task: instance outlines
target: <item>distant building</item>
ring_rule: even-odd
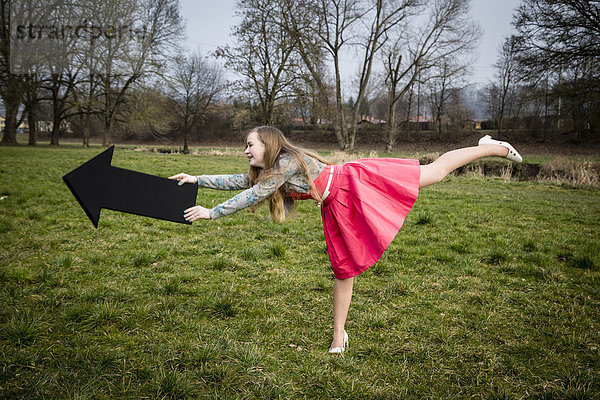
[[[376,117],[363,115],[361,118],[361,121],[360,119],[359,124],[365,123],[377,125],[375,124],[385,124],[388,122],[387,121],[375,118]]]
[[[29,127],[28,123],[26,119],[24,119],[20,124],[18,128],[17,129],[17,133],[22,133],[27,132],[29,131]],[[4,115],[0,115],[0,131],[4,131],[6,123],[6,119]]]
[[[298,117],[291,119],[292,124],[297,126],[298,125],[303,125],[309,123],[309,121],[306,121],[302,118]]]
[[[481,127],[483,120],[477,119],[470,119],[466,120],[461,123],[462,129],[471,131],[474,130],[481,130]]]
[[[417,116],[419,117],[411,117],[408,122],[415,123],[429,123],[430,121],[429,119],[422,115]]]
[[[420,116],[415,116],[410,118],[409,120],[405,120],[400,123],[401,129],[415,131],[424,131],[432,129],[432,124],[430,120],[426,117],[422,115],[418,115]]]
[[[42,120],[37,122],[37,131],[41,133],[51,133],[54,125],[53,121],[46,120]],[[61,123],[60,127],[60,131],[66,133],[71,133],[73,132],[72,127],[70,123],[64,120]]]

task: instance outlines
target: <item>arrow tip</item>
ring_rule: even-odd
[[[67,174],[63,176],[63,180],[79,203],[96,229],[98,227],[101,209],[100,198],[100,192],[102,189],[100,184],[106,176],[109,169],[114,151],[114,145],[83,164]]]

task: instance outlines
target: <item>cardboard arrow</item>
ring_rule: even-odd
[[[114,145],[64,176],[62,178],[97,229],[102,208],[187,224],[192,224],[183,218],[184,210],[195,205],[197,193],[197,186],[190,184],[179,186],[177,181],[111,166],[111,162],[114,150]]]

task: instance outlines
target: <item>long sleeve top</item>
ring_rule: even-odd
[[[252,186],[247,173],[228,175],[198,175],[198,186],[208,188],[223,190],[245,190],[235,196],[211,209],[210,213],[211,219],[219,218],[236,212],[263,201],[282,186],[285,194],[298,193],[310,193],[310,187],[304,170],[299,162],[291,155],[283,152],[273,168],[273,176]],[[304,159],[307,165],[313,181],[325,167],[325,164],[305,154]]]

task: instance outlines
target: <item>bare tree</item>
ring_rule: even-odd
[[[28,86],[28,76],[33,66],[32,63],[17,56],[23,53],[22,49],[16,47],[17,43],[13,40],[17,29],[23,27],[25,21],[29,22],[39,18],[43,19],[47,14],[48,10],[54,5],[55,1],[49,1],[46,7],[42,7],[43,3],[39,0],[26,0],[17,2],[9,0],[0,0],[0,93],[6,110],[4,135],[1,143],[17,143],[16,134],[17,128],[20,124],[23,116],[18,120],[19,110],[23,102],[23,96]],[[23,38],[27,39],[28,33],[25,29]]]
[[[24,91],[23,101],[24,109],[23,113],[21,117],[27,117],[29,134],[28,145],[37,145],[37,139],[38,117],[42,100],[43,100],[44,90],[42,86],[44,77],[42,73],[40,73],[38,69],[41,65],[31,65],[29,71],[23,75]]]
[[[490,82],[481,89],[481,97],[485,105],[485,111],[488,117],[495,120],[499,114],[499,107],[501,95],[501,91],[500,87],[497,82]]]
[[[464,87],[458,90],[453,90],[451,95],[447,102],[446,109],[446,113],[449,119],[449,122],[452,127],[457,130],[461,130],[463,122],[474,118],[474,112],[466,103],[465,98],[467,95],[467,87]]]
[[[27,118],[29,129],[29,134],[28,145],[37,145],[37,134],[38,112],[40,100],[40,80],[38,74],[30,74],[27,79],[23,102],[25,106],[25,111]]]
[[[359,0],[316,0],[316,4],[313,8],[317,14],[315,18],[318,43],[324,51],[331,58],[333,65],[335,88],[335,96],[336,116],[335,131],[338,143],[341,150],[348,150],[350,147],[350,138],[348,132],[345,114],[342,92],[342,82],[340,61],[343,51],[348,44],[348,40],[352,38],[352,30],[354,26],[366,13]]]
[[[468,71],[466,63],[458,63],[454,60],[443,59],[431,70],[432,74],[429,78],[427,84],[429,92],[428,97],[433,119],[436,121],[436,132],[441,133],[443,129],[443,117],[446,113],[446,107],[449,101],[453,98],[457,98],[457,94],[465,85],[463,79]]]
[[[99,88],[100,84],[99,76],[93,72],[96,69],[87,67],[85,68],[88,75],[79,79],[72,93],[71,100],[71,106],[74,110],[74,113],[79,117],[82,130],[82,143],[83,147],[89,147],[90,141],[91,118],[98,113],[101,108]]]
[[[318,103],[319,95],[319,90],[311,78],[310,74],[301,74],[300,79],[296,80],[293,86],[292,98],[290,101],[290,106],[291,118],[294,115],[300,115],[303,127],[306,131],[308,123],[315,123],[319,116],[320,112]]]
[[[55,53],[49,54],[43,54],[44,58],[45,76],[41,84],[48,93],[47,99],[51,102],[52,118],[52,128],[50,138],[50,145],[59,145],[59,135],[64,121],[70,116],[71,108],[70,100],[82,67],[79,61],[79,39],[77,35],[66,35],[61,42],[61,46],[55,49]],[[82,17],[85,6],[85,0],[71,4],[63,3],[50,10],[47,17],[50,24],[60,26],[68,21],[74,21]]]
[[[430,74],[430,70],[444,61],[452,58],[458,60],[473,49],[477,42],[480,30],[478,26],[469,19],[468,15],[470,0],[436,0],[427,4],[427,22],[417,27],[407,28],[405,34],[399,36],[395,42],[384,51],[384,63],[386,74],[386,81],[389,95],[387,145],[387,150],[391,151],[397,135],[397,128],[395,113],[396,105],[405,94],[416,84],[424,83],[428,77],[435,76]],[[457,65],[462,64],[457,60]]]
[[[71,94],[74,89],[79,71],[74,71],[70,69],[51,74],[45,81],[44,88],[48,91],[50,100],[52,107],[52,128],[50,136],[50,146],[59,145],[59,135],[64,122],[69,115],[71,102],[70,101]]]
[[[341,128],[332,102],[336,88],[329,78],[326,66],[327,53],[324,48],[319,37],[316,23],[320,20],[319,11],[322,7],[322,3],[315,0],[277,0],[281,11],[280,18],[273,18],[273,22],[280,25],[290,36],[294,41],[295,49],[307,72],[303,74],[303,78],[310,86],[312,104],[311,108],[312,120],[334,121],[336,134],[339,143],[342,137]]]
[[[362,49],[362,61],[359,68],[358,91],[355,104],[353,105],[351,127],[347,149],[353,150],[355,142],[357,130],[357,126],[360,116],[361,103],[364,100],[366,91],[368,86],[375,57],[388,39],[392,31],[402,25],[405,19],[411,15],[418,4],[417,0],[404,0],[392,1],[374,0],[371,9],[367,15],[369,17],[370,24],[366,38],[359,39],[359,45]]]
[[[558,101],[557,108],[571,115],[577,133],[581,137],[585,131],[597,131],[600,124],[600,81],[598,77],[600,73],[600,5],[599,1],[579,0],[523,0],[516,11],[513,21],[519,40],[517,59],[522,69],[523,78],[530,84],[537,87],[544,97],[546,116],[552,100]]]
[[[2,143],[16,143],[16,123],[17,113],[21,103],[23,90],[21,87],[22,81],[11,73],[10,62],[10,0],[0,0],[0,77],[1,81],[0,88],[0,93],[6,110],[4,133]]]
[[[144,85],[137,85],[132,90],[132,95],[136,100],[124,104],[122,111],[122,129],[125,136],[137,140],[146,140],[149,138],[159,141],[165,140],[168,134],[179,124],[178,117],[173,111],[173,102],[164,93],[164,88],[161,82],[144,82]]]
[[[23,98],[28,67],[27,63],[38,62],[44,65],[46,71],[40,71],[52,101],[53,121],[51,144],[58,144],[58,134],[62,121],[70,115],[74,100],[74,90],[83,67],[87,67],[84,56],[95,57],[94,70],[90,69],[90,82],[100,77],[105,100],[103,109],[106,131],[104,143],[109,144],[114,120],[130,89],[136,81],[146,74],[156,71],[162,65],[166,50],[174,43],[181,31],[178,0],[128,0],[97,2],[92,0],[83,0],[68,3],[58,0],[25,0],[17,2],[0,1],[0,27],[3,27],[0,45],[0,92],[7,106],[8,128],[3,140],[8,142],[17,140],[14,133],[16,115]],[[8,21],[12,15],[15,19],[12,29]],[[17,52],[14,45],[39,47],[35,48],[20,47]],[[25,39],[11,42],[12,36]]]
[[[332,96],[335,109],[333,114],[335,133],[340,149],[349,150],[354,148],[360,111],[371,77],[375,56],[389,37],[391,31],[401,24],[418,2],[418,0],[394,0],[390,1],[374,0],[279,0],[282,13],[281,25],[295,40],[296,49],[313,78],[319,91],[319,102],[331,109],[329,97]],[[349,125],[347,121],[342,81],[341,60],[351,49],[358,50],[360,62],[358,77],[356,84],[357,92],[351,108],[351,117]],[[326,82],[326,76],[323,72],[325,59],[331,66],[333,86]]]
[[[151,74],[160,72],[168,54],[174,47],[182,32],[178,0],[122,0],[106,2],[96,2],[96,6],[103,7],[98,15],[103,19],[98,24],[103,27],[118,26],[128,28],[116,35],[108,35],[97,42],[94,54],[98,63],[98,71],[92,71],[100,77],[100,86],[103,96],[102,112],[104,123],[103,145],[107,146],[111,143],[114,125],[121,108],[128,100],[130,91],[140,79]]]
[[[213,63],[208,63],[199,53],[195,53],[187,57],[181,57],[175,60],[172,76],[169,77],[169,95],[172,100],[173,107],[183,127],[184,133],[184,153],[189,153],[188,140],[191,131],[199,119],[205,114],[206,110],[211,103],[224,89],[223,77],[219,66]]]
[[[520,38],[520,62],[527,67],[530,74],[537,75],[549,69],[557,70],[570,66],[585,64],[593,60],[597,62],[600,55],[600,5],[598,1],[580,0],[523,0],[514,15],[513,23]]]
[[[5,89],[12,87],[14,99],[26,93],[25,104],[30,123],[30,144],[35,144],[37,103],[43,99],[38,90],[40,86],[46,88],[52,103],[54,125],[51,137],[51,145],[58,145],[58,132],[61,122],[65,117],[70,92],[73,86],[77,68],[74,63],[73,45],[77,38],[77,33],[66,21],[79,20],[80,2],[68,4],[58,1],[25,0],[17,2],[7,2],[6,6],[11,8],[9,15],[11,22],[9,33],[9,43],[2,46],[10,57],[10,70],[7,76],[8,85],[0,84]],[[7,106],[8,114],[12,114],[12,109],[16,103]],[[4,139],[10,138],[12,132],[8,132]],[[17,88],[11,82],[20,82]],[[12,98],[8,103],[13,103]],[[23,112],[21,118],[25,117]]]
[[[505,39],[500,50],[498,59],[494,66],[496,70],[495,76],[496,80],[497,96],[495,96],[498,103],[494,108],[496,112],[494,116],[497,122],[499,131],[504,130],[504,121],[506,116],[511,114],[512,104],[520,80],[517,61],[516,59],[520,38],[514,35],[506,38]]]
[[[237,4],[238,8],[238,15],[243,19],[233,32],[238,44],[234,47],[225,46],[218,49],[216,55],[226,60],[226,67],[241,75],[242,79],[237,82],[237,89],[243,93],[249,93],[258,99],[261,109],[262,123],[269,124],[273,122],[275,109],[279,100],[288,97],[293,82],[296,78],[294,71],[297,65],[293,57],[294,53],[294,42],[289,33],[273,21],[274,16],[279,14],[277,4],[268,0],[239,0]]]
[[[78,52],[77,56],[77,61],[81,67],[80,78],[77,82],[72,92],[71,101],[71,105],[80,119],[80,124],[82,128],[82,143],[83,147],[89,147],[90,141],[90,135],[92,116],[99,115],[102,108],[101,98],[102,96],[101,89],[102,75],[100,75],[101,67],[101,61],[97,55],[97,51],[101,48],[102,40],[91,36],[90,40],[80,44],[82,51]],[[94,15],[101,10],[102,6],[92,2],[86,10],[90,15]]]

